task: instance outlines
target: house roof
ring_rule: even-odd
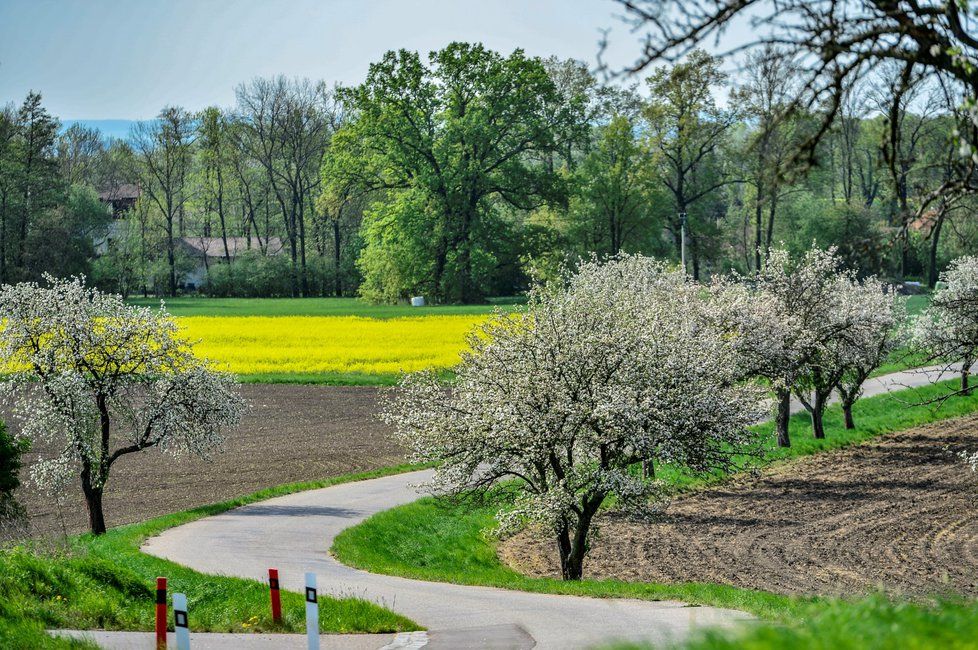
[[[103,201],[110,201],[130,199],[138,199],[141,193],[139,186],[135,184],[128,184],[124,183],[106,188],[99,192],[99,198]]]
[[[227,237],[228,252],[232,258],[249,250],[260,251],[263,244],[267,244],[266,251],[267,255],[277,255],[282,253],[284,246],[280,237],[271,237],[263,241],[256,237],[249,238],[245,237]],[[225,254],[224,241],[221,237],[183,237],[179,240],[189,248],[191,253],[210,258],[223,258]]]

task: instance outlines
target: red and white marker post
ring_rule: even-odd
[[[157,650],[165,650],[167,646],[167,578],[163,577],[157,577],[156,584],[155,630]]]
[[[279,576],[277,568],[269,568],[269,577],[270,599],[273,622],[280,623],[282,619],[281,603],[280,596]]]

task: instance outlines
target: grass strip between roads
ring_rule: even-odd
[[[300,594],[282,591],[283,621],[279,626],[271,621],[267,586],[259,581],[203,574],[177,564],[139,552],[142,541],[169,528],[248,504],[296,492],[419,469],[415,464],[400,466],[271,488],[239,498],[112,529],[99,538],[86,534],[69,539],[66,547],[54,550],[27,546],[0,551],[0,648],[91,647],[71,640],[50,638],[44,628],[152,631],[154,619],[155,576],[168,576],[168,593],[183,592],[188,596],[192,630],[203,632],[305,632],[304,599]],[[323,632],[348,633],[378,633],[421,629],[416,623],[370,602],[355,598],[320,596],[320,627]]]
[[[584,580],[576,582],[527,577],[502,564],[497,556],[495,540],[486,532],[494,528],[497,505],[427,498],[376,514],[357,526],[344,530],[335,540],[331,552],[343,563],[372,572],[425,580],[497,587],[524,591],[599,597],[627,597],[654,600],[677,599],[691,604],[735,608],[769,619],[789,621],[802,619],[811,613],[848,605],[848,601],[826,598],[800,598],[715,584],[692,583],[676,584],[635,583],[612,580]],[[908,406],[938,396],[954,385],[950,381],[930,387],[900,391],[858,401],[854,411],[857,429],[845,430],[840,407],[830,407],[825,415],[826,439],[816,441],[811,435],[807,413],[792,417],[793,447],[785,448],[770,447],[764,465],[860,443],[881,435],[978,411],[978,395],[952,398],[939,409],[932,406]],[[664,468],[656,474],[671,484],[677,493],[725,480],[720,476],[695,476]],[[773,442],[773,424],[758,425],[758,431]]]

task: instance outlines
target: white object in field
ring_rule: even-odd
[[[425,306],[425,298],[422,296],[416,296],[411,298],[411,303],[412,307],[421,307]]]
[[[316,585],[316,575],[308,571],[305,575],[306,615],[307,627],[308,650],[319,650],[320,646],[319,633],[319,616],[318,599]]]
[[[173,600],[174,624],[177,650],[190,650],[190,641],[187,608],[187,599],[185,594],[179,593],[173,593]]]

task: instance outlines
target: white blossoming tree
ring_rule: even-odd
[[[855,429],[853,410],[854,403],[861,397],[863,385],[873,372],[883,365],[891,354],[900,348],[907,341],[903,328],[906,318],[906,302],[874,277],[866,280],[851,293],[851,298],[859,307],[856,325],[852,334],[845,337],[837,358],[842,371],[836,384],[844,416],[845,428]]]
[[[0,314],[4,315],[0,336],[0,365],[5,370],[0,389],[12,403],[25,437],[55,444],[61,454],[41,460],[34,470],[38,482],[64,484],[70,476],[78,474],[87,504],[91,531],[97,535],[106,531],[102,500],[111,467],[122,456],[153,447],[170,452],[189,452],[203,455],[222,443],[222,433],[237,425],[244,405],[232,376],[215,372],[193,355],[187,342],[179,336],[175,322],[165,311],[127,306],[119,296],[107,295],[85,285],[83,279],[59,280],[47,277],[47,287],[29,282],[0,288]]]
[[[813,429],[817,437],[822,436],[821,417],[827,395],[837,382],[835,373],[822,372],[818,359],[831,357],[830,345],[853,327],[855,308],[847,303],[848,289],[855,283],[851,276],[840,271],[840,261],[833,248],[826,251],[814,247],[796,261],[782,248],[772,249],[766,264],[755,276],[748,278],[722,278],[715,280],[712,287],[713,299],[724,314],[723,320],[732,344],[742,362],[743,375],[766,378],[777,396],[776,431],[779,446],[790,446],[790,398],[793,390],[802,396],[813,417]],[[820,393],[810,394],[813,385],[820,385]]]
[[[973,389],[969,384],[970,368],[978,358],[978,256],[957,258],[940,277],[944,285],[933,294],[931,304],[917,320],[915,330],[916,341],[928,354],[931,360],[945,362],[949,367],[960,364],[960,390],[956,393],[966,395]]]
[[[884,362],[896,338],[895,328],[899,325],[902,301],[880,281],[873,277],[859,282],[853,273],[839,270],[834,277],[825,278],[832,293],[826,296],[823,316],[824,338],[818,340],[794,387],[795,395],[810,414],[814,437],[819,439],[824,438],[824,412],[833,390],[838,390],[842,400],[847,428],[854,428],[852,406],[861,394],[862,385],[871,373]]]
[[[463,355],[452,390],[447,390],[430,372],[408,376],[387,407],[386,416],[418,460],[439,462],[431,488],[456,495],[483,491],[502,481],[517,491],[513,504],[499,513],[502,530],[536,522],[554,531],[564,579],[581,579],[593,517],[612,494],[621,508],[644,508],[657,485],[643,477],[638,465],[668,463],[697,471],[730,470],[736,454],[758,450],[748,427],[764,413],[764,398],[758,387],[738,382],[735,354],[715,326],[701,288],[649,258],[622,255],[605,263],[588,261],[564,281],[532,289],[527,308],[516,314],[496,316],[469,337],[470,351]]]

